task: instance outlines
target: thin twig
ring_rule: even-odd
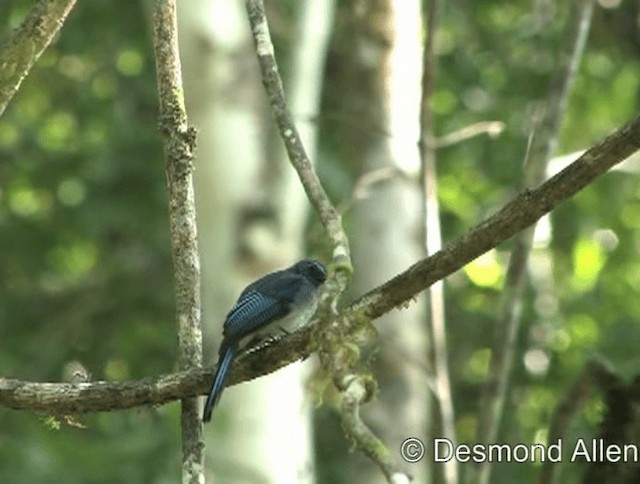
[[[499,312],[499,319],[496,328],[488,375],[478,420],[477,441],[489,443],[496,441],[498,433],[505,402],[521,320],[522,298],[526,281],[527,262],[533,241],[534,226],[518,234],[510,260]],[[593,0],[577,0],[567,27],[566,36],[558,67],[550,85],[549,94],[544,107],[544,114],[539,127],[535,133],[525,165],[524,186],[538,185],[545,178],[546,166],[555,150],[562,121],[588,35],[593,7]],[[488,460],[481,463],[477,482],[484,484],[489,483],[492,463]]]
[[[174,267],[179,349],[179,368],[183,370],[200,367],[202,363],[202,346],[200,290],[200,269],[198,251],[194,191],[192,174],[196,132],[188,126],[183,94],[177,32],[176,0],[156,0],[153,23],[154,43],[157,66],[157,79],[160,107],[160,128],[165,140],[165,162],[168,192],[172,253]],[[183,398],[181,404],[182,454],[182,483],[204,483],[204,455],[203,432],[198,398]]]
[[[435,42],[441,4],[440,0],[432,0],[427,3],[427,30],[423,53],[422,91],[420,121],[421,134],[419,143],[421,160],[424,204],[425,229],[424,240],[426,255],[428,256],[441,250],[442,244],[437,185],[436,150],[434,138],[434,122],[430,105],[437,75],[437,58],[435,50]],[[436,375],[435,382],[442,435],[452,443],[456,442],[455,418],[447,354],[444,288],[442,281],[438,281],[428,290],[429,302],[429,318],[434,367]],[[450,459],[444,465],[444,481],[450,484],[457,484],[459,477],[457,459]]]
[[[309,160],[286,102],[270,36],[262,0],[247,0],[246,6],[263,80],[278,129],[285,145],[290,161],[296,170],[305,190],[325,229],[333,249],[333,266],[336,270],[335,277],[327,285],[325,308],[337,311],[339,298],[346,288],[352,269],[348,239],[343,229],[340,214],[330,202]],[[331,375],[343,398],[342,413],[344,431],[355,442],[359,449],[372,459],[382,470],[389,482],[408,479],[394,463],[388,450],[360,418],[359,406],[367,401],[369,393],[360,391],[366,378],[358,374],[354,366],[358,356],[343,358],[351,354],[352,346],[345,336],[356,319],[339,318],[330,324],[322,325],[314,338],[322,367]]]
[[[379,466],[389,483],[410,481],[410,477],[397,466],[389,451],[382,441],[377,437],[363,421],[360,416],[360,409],[362,405],[370,400],[375,392],[375,382],[360,375],[352,375],[345,379],[340,389],[343,393],[341,409],[342,424],[347,435],[355,442],[356,446],[375,462]]]
[[[19,89],[22,82],[54,37],[58,33],[71,10],[75,4],[77,0],[39,0],[30,10],[22,24],[16,28],[9,39],[2,47],[0,54],[0,117],[8,104]]]
[[[360,297],[342,310],[337,317],[361,314],[374,320],[395,308],[406,307],[415,296],[435,282],[455,272],[482,254],[513,236],[530,225],[587,186],[613,166],[621,162],[640,149],[640,116],[616,131],[588,150],[576,161],[535,189],[526,189],[496,213],[444,247],[441,251],[417,262],[402,273]],[[0,378],[0,406],[16,409],[26,409],[56,413],[73,413],[97,411],[109,411],[140,406],[162,404],[178,399],[206,394],[213,376],[213,368],[192,370],[142,380],[121,382],[97,382],[77,384],[61,383],[39,383]],[[313,325],[275,343],[238,358],[230,377],[230,385],[235,384],[265,375],[296,361],[306,358],[311,354],[310,337],[314,329]]]
[[[455,131],[438,137],[434,139],[435,148],[442,148],[457,144],[476,136],[483,134],[487,134],[491,138],[496,138],[503,132],[506,126],[504,122],[500,121],[484,121],[482,122],[478,122]]]
[[[246,0],[246,6],[264,85],[267,93],[271,109],[290,161],[297,173],[308,197],[319,217],[331,241],[333,252],[334,267],[337,272],[340,293],[345,289],[352,269],[348,240],[342,226],[341,216],[331,203],[315,172],[304,147],[290,111],[286,103],[282,82],[278,69],[262,0]]]

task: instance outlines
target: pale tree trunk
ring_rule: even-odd
[[[180,3],[179,16],[186,100],[190,119],[199,130],[196,177],[196,192],[203,278],[203,316],[205,336],[205,365],[215,364],[223,319],[244,285],[266,272],[288,265],[302,254],[307,201],[283,156],[275,163],[268,155],[267,128],[271,123],[271,116],[267,109],[243,2],[236,0],[199,0]],[[264,378],[227,390],[214,414],[212,423],[205,428],[208,473],[223,482],[263,482],[268,483],[313,482],[311,406],[304,393],[302,365],[295,364]],[[313,116],[319,99],[318,67],[323,60],[322,36],[315,42],[299,42],[298,48],[307,50],[299,55],[307,62],[296,70],[292,109]],[[304,131],[306,143],[314,142],[313,131]],[[308,9],[314,4],[327,4],[324,15],[331,11],[326,0],[304,6]],[[301,26],[301,33],[310,30]]]
[[[347,154],[361,175],[356,186],[350,234],[354,261],[354,293],[360,294],[400,272],[422,256],[420,237],[422,208],[421,193],[416,177],[419,166],[418,148],[421,62],[420,21],[420,2],[416,0],[385,0],[372,2],[352,2],[351,21],[342,24],[345,30],[339,35],[351,37],[352,57],[339,66],[344,70],[340,75],[345,85],[336,87],[346,94],[343,105],[347,121],[342,132],[349,150]],[[429,404],[428,377],[426,367],[428,346],[425,305],[423,298],[409,308],[389,313],[377,321],[380,352],[374,364],[374,372],[380,386],[380,393],[375,401],[364,408],[366,419],[390,449],[398,456],[402,441],[408,437],[417,437],[426,443]],[[378,469],[367,461],[350,471],[358,482],[382,482],[382,477]],[[427,483],[427,470],[424,462],[406,466],[416,482]],[[355,465],[350,458],[349,467]]]

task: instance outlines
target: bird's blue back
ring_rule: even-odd
[[[237,302],[229,312],[224,323],[224,337],[236,341],[275,320],[282,318],[291,312],[292,305],[297,295],[301,281],[301,276],[284,271],[278,271],[262,278],[248,286],[241,294]]]

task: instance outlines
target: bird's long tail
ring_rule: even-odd
[[[231,346],[222,347],[221,349],[217,367],[214,377],[213,382],[208,394],[203,413],[203,421],[208,422],[211,418],[212,411],[218,402],[224,388],[226,380],[237,351],[237,345],[229,345]]]

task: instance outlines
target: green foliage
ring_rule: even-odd
[[[639,237],[638,174],[613,172],[605,176],[551,214],[551,240],[537,244],[530,259],[530,282],[524,302],[523,325],[518,341],[511,395],[504,417],[500,441],[533,442],[545,437],[551,413],[592,353],[602,353],[626,379],[640,373],[635,343],[640,332],[639,271],[637,256]],[[558,33],[566,21],[565,7],[556,1],[557,14],[546,18],[529,13],[530,4],[516,3],[472,2],[460,7],[449,3],[443,17],[444,52],[440,56],[439,86],[460,98],[461,105],[437,111],[436,127],[441,135],[474,122],[497,119],[506,122],[506,130],[498,139],[479,138],[439,151],[439,189],[446,240],[455,237],[509,199],[522,182],[522,166],[535,102],[544,100],[552,68],[556,61]],[[557,155],[588,147],[637,114],[640,67],[635,59],[636,46],[617,33],[629,4],[614,11],[596,9],[592,33],[565,116]],[[493,285],[496,262],[506,268],[510,243],[503,244],[486,264],[489,273],[481,273],[481,258],[465,269],[468,280],[455,275],[449,279],[448,292],[449,347],[459,432],[462,437],[475,441],[475,418],[482,382],[487,370],[487,349],[492,346],[493,327],[502,284]],[[568,439],[594,436],[603,411],[599,397],[594,397],[572,425]],[[521,465],[496,467],[493,482],[534,482],[540,467]],[[585,469],[573,465],[564,470],[562,482],[575,482]]]
[[[90,371],[92,379],[125,379],[170,372],[175,362],[175,328],[162,145],[156,129],[157,108],[154,65],[146,19],[139,2],[124,2],[115,7],[107,2],[79,2],[55,43],[43,55],[0,120],[0,268],[0,342],[0,372],[2,376],[39,381],[62,381],[66,364],[77,360]],[[176,482],[179,471],[178,433],[166,416],[175,413],[170,406],[157,411],[152,409],[76,417],[85,428],[72,427],[64,417],[43,416],[42,421],[30,413],[0,410],[0,481],[16,483],[53,482]],[[4,33],[21,21],[31,1],[16,1],[0,11],[0,31]]]
[[[640,217],[638,173],[611,172],[559,207],[550,217],[550,237],[538,238],[529,263],[530,282],[524,296],[522,325],[517,343],[513,377],[499,441],[512,443],[544,441],[553,409],[592,353],[602,353],[626,379],[640,373],[636,347],[640,330],[640,265],[638,257]],[[443,136],[478,122],[503,121],[506,130],[498,137],[479,136],[438,150],[438,185],[444,241],[457,237],[505,204],[523,184],[523,162],[536,108],[546,99],[552,73],[558,60],[559,44],[572,2],[494,2],[488,0],[461,3],[445,2],[437,35],[438,75],[432,102],[436,135]],[[557,155],[587,148],[637,114],[640,71],[635,40],[637,8],[624,1],[614,9],[596,8],[587,47],[563,120]],[[446,286],[449,360],[451,368],[459,440],[475,443],[478,405],[487,370],[511,243],[507,242],[448,278]],[[352,186],[343,185],[347,173],[353,181],[361,175],[334,161],[350,159],[352,147],[340,143],[344,129],[384,134],[384,128],[375,125],[376,115],[368,113],[353,121],[348,110],[353,93],[335,92],[329,83],[325,92],[324,148],[327,152],[320,169],[338,199],[349,196]],[[602,402],[595,396],[572,425],[568,439],[593,437],[602,414]],[[540,469],[538,465],[498,466],[491,482],[534,482]],[[344,58],[349,45],[335,44],[327,65],[329,80]],[[563,474],[561,482],[577,482],[585,469],[570,465]],[[324,482],[338,482],[333,475]]]
[[[78,2],[56,43],[46,51],[0,120],[0,352],[0,375],[24,379],[60,381],[69,362],[80,362],[95,379],[127,379],[172,371],[175,360],[175,330],[164,174],[160,140],[156,130],[157,101],[148,21],[139,2]],[[551,413],[592,352],[602,353],[626,379],[639,374],[640,306],[640,222],[638,173],[608,173],[551,215],[551,238],[538,244],[531,257],[530,280],[523,306],[523,327],[518,339],[511,397],[505,413],[501,441],[534,442],[545,439]],[[499,2],[484,0],[464,3],[446,2],[438,38],[439,77],[433,99],[436,133],[441,136],[481,121],[501,120],[507,127],[499,138],[477,137],[438,151],[439,191],[445,240],[453,239],[507,201],[521,184],[523,160],[536,104],[544,100],[557,56],[560,33],[567,20],[567,2],[532,2],[547,8],[534,13],[531,1]],[[75,417],[81,426],[72,426],[64,416],[42,416],[0,409],[0,482],[25,483],[175,482],[179,479],[178,406]],[[635,37],[637,10],[631,1],[611,10],[596,9],[592,32],[564,121],[558,151],[562,153],[587,147],[638,112],[640,73]],[[446,281],[450,358],[459,437],[463,442],[475,439],[476,416],[510,246],[508,242]],[[344,161],[354,147],[341,144],[343,130],[383,133],[374,116],[345,117],[344,105],[354,94],[335,91],[331,75],[353,45],[337,45],[327,62],[319,172],[334,200],[348,200],[359,172]],[[342,476],[332,464],[341,460],[347,444],[323,441],[318,437],[320,481],[339,483]],[[593,436],[602,413],[602,402],[594,397],[571,429],[571,438]],[[493,482],[532,482],[539,469],[534,465],[499,466]],[[33,1],[15,0],[0,11],[0,37],[20,22]],[[287,20],[294,2],[273,3],[273,13],[280,21],[271,30],[292,36]],[[575,482],[583,470],[575,465],[565,469],[562,482]],[[318,426],[336,425],[322,410],[316,417]],[[286,49],[291,39],[278,42]]]

